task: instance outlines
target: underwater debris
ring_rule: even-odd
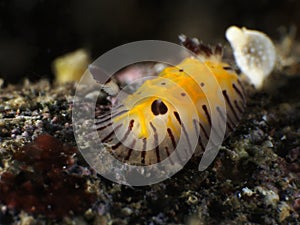
[[[86,69],[87,69],[90,62],[90,58],[89,54],[86,50],[82,49],[80,49],[62,56],[55,59],[52,65],[55,76],[55,78],[58,83],[62,83],[75,81],[79,81],[81,77],[84,73]]]
[[[44,215],[49,218],[61,218],[72,213],[82,213],[91,206],[95,198],[95,194],[87,192],[87,186],[86,179],[79,175],[72,172],[74,167],[78,166],[74,157],[77,153],[77,148],[65,145],[57,139],[49,135],[45,134],[37,137],[33,143],[26,145],[13,154],[15,161],[15,168],[2,173],[0,181],[0,202],[5,205],[11,210],[24,211],[28,213]]]
[[[236,63],[241,70],[257,88],[261,88],[265,79],[273,70],[277,59],[277,55],[275,47],[273,43],[269,37],[265,33],[255,30],[251,30],[244,28],[239,28],[235,26],[230,26],[226,31],[226,37],[230,44],[233,49],[233,53],[235,58]]]
[[[2,88],[4,81],[4,80],[0,78],[0,90]]]
[[[276,45],[278,57],[279,57],[278,63],[277,67],[279,67],[279,69],[283,69],[285,67],[290,67],[300,62],[300,61],[299,57],[297,53],[296,36],[297,30],[296,26],[291,26],[288,30],[286,27],[282,26],[279,29],[281,39],[279,43]]]

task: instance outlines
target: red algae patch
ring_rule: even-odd
[[[77,170],[73,167],[79,167],[75,158],[78,150],[74,147],[66,145],[50,135],[44,134],[36,138],[35,141],[23,147],[13,154],[14,164],[16,168],[1,174],[0,179],[0,202],[5,205],[11,210],[23,210],[29,213],[37,215],[38,214],[57,219],[75,213],[82,213],[92,205],[96,198],[96,194],[87,192],[87,181],[82,175],[70,172]]]

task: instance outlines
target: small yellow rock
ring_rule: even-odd
[[[34,218],[26,213],[22,211],[20,214],[20,222],[17,224],[24,225],[32,225],[34,222]]]
[[[289,215],[290,217],[290,208],[288,204],[284,202],[281,202],[279,205],[279,221],[281,222],[285,220]]]
[[[76,81],[79,81],[81,77],[84,73],[90,63],[90,56],[88,52],[83,49],[79,49],[75,51],[67,54],[63,56],[56,58],[53,63],[53,69],[55,76],[55,78],[56,82],[61,83]]]
[[[280,199],[278,193],[274,192],[276,191],[270,190],[264,187],[259,186],[255,188],[257,192],[261,193],[264,197],[264,198],[266,205],[269,205],[273,207],[274,208],[276,207]]]
[[[0,90],[4,82],[4,80],[0,78]]]

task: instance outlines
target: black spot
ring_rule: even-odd
[[[162,82],[161,85],[166,85],[166,83],[164,82]]]
[[[202,81],[200,84],[201,88],[202,87],[205,85]]]
[[[186,96],[186,94],[185,93],[181,93],[181,96]]]
[[[167,113],[168,109],[166,105],[160,100],[158,99],[154,101],[153,102],[151,105],[151,109],[152,113],[156,116],[160,114],[161,115],[165,115],[163,114]]]
[[[159,110],[158,103],[159,105],[158,100],[156,100],[152,102],[154,103],[151,104],[151,109],[152,113],[156,116],[159,115]]]
[[[167,131],[172,143],[174,149],[176,149],[176,143],[175,138],[171,129],[169,128],[167,128]]]
[[[224,66],[223,69],[226,70],[234,70],[229,66]]]
[[[128,129],[129,130],[131,131],[133,127],[134,124],[134,120],[131,120],[129,124]]]
[[[162,114],[162,115],[166,113],[167,113],[168,109],[166,105],[162,102],[161,102],[160,106],[159,104],[160,114]]]
[[[179,124],[181,125],[181,119],[178,112],[176,111],[174,111],[174,114]]]
[[[202,105],[202,107],[204,111],[208,121],[211,126],[211,120],[209,112],[206,105]]]
[[[179,69],[179,72],[183,72],[184,70],[183,69]]]
[[[227,104],[228,104],[235,117],[238,122],[240,119],[237,112],[236,113],[235,109],[232,104],[230,98],[230,96],[228,95],[226,90],[223,90],[222,92]]]

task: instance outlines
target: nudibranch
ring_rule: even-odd
[[[108,113],[104,115],[96,116],[95,122],[100,140],[109,150],[111,154],[119,160],[126,163],[136,165],[152,165],[158,163],[167,158],[172,154],[178,144],[181,135],[187,139],[187,143],[190,143],[189,139],[192,134],[197,134],[198,142],[196,151],[202,153],[205,149],[212,128],[211,107],[217,108],[218,114],[213,114],[221,119],[227,117],[226,124],[226,135],[234,130],[241,118],[246,104],[245,94],[238,75],[229,64],[222,61],[222,47],[218,45],[214,47],[206,46],[195,39],[191,39],[184,36],[180,36],[181,44],[200,57],[187,57],[182,62],[175,66],[170,66],[163,69],[155,78],[147,80],[133,93],[129,94],[120,100],[116,106]],[[220,95],[226,107],[226,115],[218,107],[218,102],[220,102]],[[190,114],[194,107],[196,110],[196,117]],[[210,83],[210,77],[215,77],[216,83]],[[218,87],[221,91],[219,96],[215,93]],[[210,100],[206,99],[209,94]],[[205,88],[207,93],[203,93]]]
[[[232,48],[235,59],[237,65],[241,70],[249,79],[252,84],[257,88],[261,88],[265,79],[273,70],[275,66],[277,60],[277,56],[275,47],[272,41],[267,35],[262,32],[255,30],[250,30],[243,27],[241,29],[235,26],[230,26],[226,31],[226,37],[230,44]]]

